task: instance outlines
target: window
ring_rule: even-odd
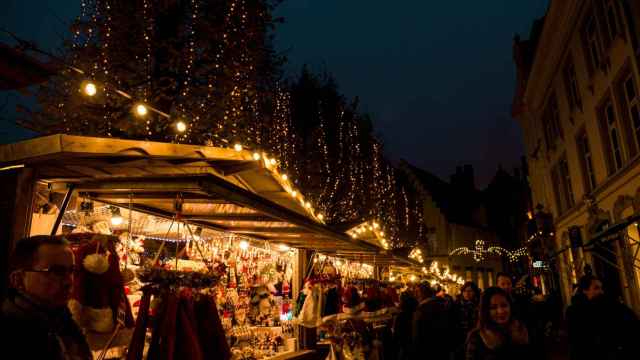
[[[553,184],[558,184],[554,188],[556,202],[558,206],[559,214],[563,214],[575,205],[575,201],[568,163],[566,155],[560,159],[552,169],[551,173]]]
[[[572,110],[572,111],[577,109],[582,110],[582,102],[576,75],[574,63],[570,58],[565,66],[564,73],[564,77],[568,101]]]
[[[554,149],[557,143],[563,136],[562,134],[559,116],[559,111],[555,94],[552,94],[549,100],[546,108],[543,114],[543,124],[545,136],[546,143],[548,149]]]
[[[594,14],[592,14],[586,18],[585,24],[582,32],[586,56],[590,71],[592,72],[599,68],[602,60],[602,52],[601,45],[596,18]]]
[[[624,107],[628,113],[628,118],[631,124],[631,131],[636,142],[637,147],[640,147],[640,98],[638,95],[637,89],[633,75],[629,74],[625,79],[623,85],[625,105]]]
[[[608,100],[603,107],[601,113],[602,118],[601,121],[605,143],[608,161],[609,173],[611,174],[622,168],[623,164],[623,152],[619,127],[615,112],[614,106],[612,101]]]
[[[587,134],[585,130],[582,130],[579,134],[577,138],[577,143],[578,151],[581,160],[586,192],[589,192],[594,189],[597,185],[593,165],[592,155]]]

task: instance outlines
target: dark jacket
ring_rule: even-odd
[[[637,359],[637,335],[640,330],[638,319],[628,307],[614,300],[603,297],[589,301],[584,295],[578,294],[572,300],[572,304],[567,310],[567,319],[570,353],[571,360],[599,359],[616,360]]]
[[[14,292],[7,297],[2,305],[2,310],[0,316],[0,348],[4,354],[15,354],[13,358],[28,359],[71,360],[89,360],[93,359],[91,352],[82,332],[71,316],[70,312],[66,307],[53,311],[44,309],[26,297]]]
[[[531,349],[528,343],[528,335],[526,329],[522,323],[514,322],[508,331],[501,332],[484,329],[475,329],[470,332],[466,345],[465,360],[529,360],[534,359]]]
[[[453,352],[455,333],[455,322],[452,309],[446,300],[438,297],[434,297],[420,304],[413,316],[413,355],[412,359],[449,359],[450,353]]]
[[[461,300],[455,304],[455,319],[456,323],[455,334],[455,347],[456,359],[464,359],[465,345],[468,335],[477,325],[478,313],[478,304],[474,302]]]

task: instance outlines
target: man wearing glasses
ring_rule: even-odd
[[[11,265],[9,279],[11,289],[2,306],[0,318],[0,347],[4,353],[14,354],[15,358],[28,359],[92,360],[92,355],[82,332],[71,316],[66,304],[70,297],[74,271],[74,261],[73,254],[66,240],[60,237],[42,236],[35,236],[18,241],[10,259]]]

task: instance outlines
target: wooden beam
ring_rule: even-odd
[[[238,174],[244,172],[257,170],[263,168],[262,162],[258,161],[210,161],[211,166],[218,170],[225,176],[230,176]]]
[[[196,203],[219,204],[229,204],[229,202],[222,199],[209,196],[210,195],[202,194],[179,192],[130,192],[126,193],[122,192],[114,193],[85,192],[81,192],[81,194],[97,198],[114,201],[121,200],[129,202],[129,194],[132,194],[135,201],[139,203],[149,203],[167,200],[172,200],[176,198],[178,194],[181,194],[184,201],[184,203]]]
[[[253,227],[248,226],[244,227],[228,227],[229,231],[237,232],[242,233],[267,233],[280,234],[278,233],[287,234],[304,234],[309,233],[308,229],[297,227]]]
[[[184,215],[184,218],[189,219],[195,220],[214,221],[228,221],[267,222],[280,222],[280,220],[262,214],[256,213],[216,213],[214,214],[192,214]]]

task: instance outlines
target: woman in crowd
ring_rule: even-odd
[[[478,306],[480,298],[480,291],[476,284],[469,281],[462,286],[460,296],[456,305],[457,336],[456,351],[456,359],[464,359],[465,351],[465,341],[470,331],[476,326],[478,317]]]
[[[514,359],[525,360],[531,358],[527,329],[522,323],[513,317],[511,298],[504,290],[496,287],[490,287],[481,296],[478,326],[473,330],[469,334],[466,346],[466,360],[501,360]]]

